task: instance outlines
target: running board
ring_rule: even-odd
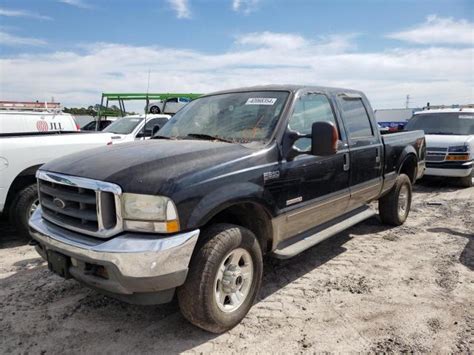
[[[273,251],[273,256],[279,259],[287,259],[292,257],[323,241],[328,238],[353,226],[377,214],[371,208],[364,208],[362,211],[352,215],[335,224],[333,224],[315,233],[302,238],[295,238],[297,241],[281,248],[277,247],[277,249]]]

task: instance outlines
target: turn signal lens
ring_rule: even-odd
[[[166,227],[167,233],[174,233],[179,231],[180,230],[179,221],[177,220],[173,220],[171,221],[167,221],[166,223]]]
[[[447,161],[462,161],[469,160],[469,155],[467,154],[464,154],[460,155],[448,155],[446,158]]]

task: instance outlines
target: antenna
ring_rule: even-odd
[[[150,68],[148,71],[147,87],[146,94],[146,98],[145,115],[143,129],[143,140],[145,140],[146,136],[145,138],[146,133],[145,128],[147,121],[147,115],[149,108],[149,95],[150,77]]]

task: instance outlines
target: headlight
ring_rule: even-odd
[[[461,145],[459,146],[451,146],[448,148],[448,152],[463,153],[467,152],[469,151],[469,147],[466,145]]]
[[[126,230],[146,232],[169,233],[180,231],[179,221],[177,211],[175,206],[171,199],[162,196],[158,196],[124,193],[122,196],[122,207],[124,223],[124,227]]]

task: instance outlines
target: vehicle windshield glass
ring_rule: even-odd
[[[159,132],[159,136],[187,139],[202,139],[204,135],[209,139],[224,140],[237,143],[264,142],[269,140],[281,114],[289,93],[282,91],[257,91],[253,92],[240,92],[210,96],[197,99],[184,106]]]
[[[457,135],[470,135],[474,134],[474,112],[461,112],[433,113],[414,115],[408,122],[404,130],[424,130],[425,134],[434,134]]]
[[[106,132],[118,134],[130,134],[137,126],[143,119],[143,117],[129,116],[131,117],[124,117],[117,120],[104,129],[103,132]]]

